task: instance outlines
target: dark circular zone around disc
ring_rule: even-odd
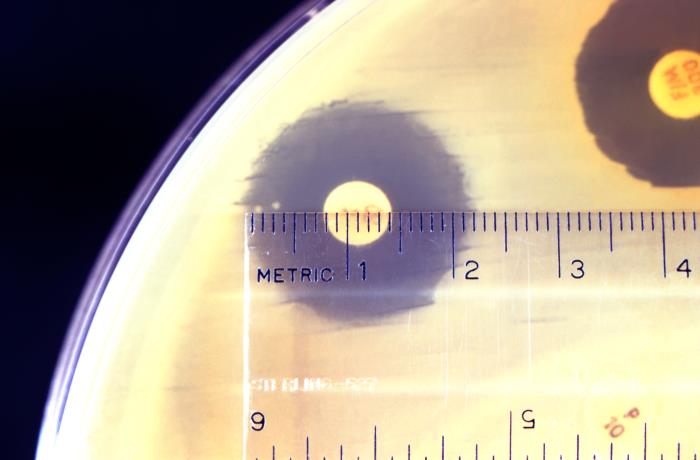
[[[700,52],[700,0],[619,0],[612,5],[602,20],[590,30],[578,57],[576,82],[579,96],[584,110],[586,123],[601,150],[610,158],[626,165],[630,174],[659,186],[691,186],[700,184],[700,117],[688,120],[674,119],[664,114],[653,102],[648,91],[648,78],[656,62],[669,52],[684,49]]]
[[[313,211],[322,212],[326,197],[337,185],[356,180],[370,182],[385,191],[394,211],[443,211],[464,209],[469,206],[462,170],[455,157],[447,153],[439,139],[410,113],[390,110],[382,103],[355,103],[339,102],[310,111],[284,130],[261,154],[255,165],[243,203],[247,208],[265,212]],[[398,221],[394,214],[393,231],[384,233],[376,242],[363,246],[351,246],[353,265],[365,260],[370,275],[363,282],[355,271],[349,282],[344,279],[327,285],[301,286],[284,285],[288,300],[305,304],[323,315],[342,320],[370,319],[397,311],[431,304],[437,283],[451,267],[449,248],[441,243],[447,233],[439,231],[418,237],[418,217],[414,215],[415,235],[411,238],[408,231],[408,217],[404,215],[404,251],[397,256]],[[296,255],[291,253],[288,238],[274,238],[265,263],[286,267],[326,265],[330,262],[345,261],[345,244],[329,233],[321,232],[309,252],[300,247]],[[457,244],[462,244],[463,233],[457,232]],[[290,234],[291,214],[287,222],[287,234]],[[424,228],[428,229],[428,216],[426,212]],[[278,218],[278,231],[282,228]]]

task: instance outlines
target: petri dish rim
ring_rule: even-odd
[[[121,212],[98,256],[90,272],[75,308],[59,355],[46,402],[37,443],[36,458],[42,458],[49,453],[54,440],[60,430],[62,417],[76,365],[79,359],[86,336],[106,287],[132,235],[148,207],[172,169],[200,132],[221,106],[236,90],[269,56],[320,12],[336,0],[305,0],[283,18],[243,53],[208,90],[170,137],[142,178]]]

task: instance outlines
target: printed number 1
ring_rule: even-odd
[[[364,282],[367,278],[367,265],[366,261],[362,261],[362,262],[358,264],[358,267],[362,269],[362,279]]]

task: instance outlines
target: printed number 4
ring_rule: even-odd
[[[689,266],[689,262],[688,259],[684,259],[678,266],[676,269],[676,271],[681,273],[685,273],[687,279],[688,278],[689,278],[692,271]]]

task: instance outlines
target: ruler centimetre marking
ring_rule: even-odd
[[[513,460],[514,451],[513,438],[513,426],[512,413],[510,411],[508,425],[508,460]],[[379,444],[378,427],[374,426],[372,432],[372,460],[378,460],[378,450]],[[648,456],[648,434],[647,423],[644,423],[642,438],[642,460],[647,460]],[[304,458],[307,460],[312,460],[311,441],[311,436],[305,436],[305,449]],[[580,452],[582,446],[580,433],[575,436],[575,460],[581,460]],[[443,434],[440,438],[440,460],[447,460],[445,452],[446,438]],[[615,460],[614,442],[611,441],[609,445],[609,453],[608,460]],[[674,446],[676,460],[681,460],[681,443],[679,442]],[[542,460],[547,460],[547,445],[545,441],[542,444]],[[474,460],[479,460],[479,443],[474,443]],[[276,460],[277,445],[271,445],[271,460]],[[344,460],[344,445],[339,443],[339,460]],[[411,460],[411,444],[408,442],[406,452],[406,459]],[[624,457],[628,460],[630,459],[630,454],[625,452]],[[597,454],[593,452],[592,457],[593,460],[597,460]],[[693,453],[693,460],[697,460],[697,453]],[[391,454],[390,459],[400,458]],[[494,454],[490,457],[494,460],[498,457]],[[663,460],[664,456],[661,452],[659,459]],[[424,460],[428,460],[430,457],[424,455]],[[463,456],[459,455],[456,459],[461,460]],[[559,454],[560,459],[564,458],[563,454]],[[526,455],[526,460],[529,460],[529,455]],[[330,458],[323,456],[323,460]],[[361,456],[357,456],[356,459],[361,459]],[[294,460],[294,457],[289,457],[290,460]],[[260,456],[255,459],[260,460]]]
[[[452,280],[457,278],[457,252],[466,249],[459,246],[459,237],[469,234],[502,234],[502,251],[507,254],[514,244],[509,231],[519,234],[530,232],[530,221],[534,213],[535,233],[551,233],[555,239],[556,274],[558,279],[563,277],[563,254],[566,244],[570,245],[581,235],[595,232],[606,233],[609,253],[615,253],[626,234],[659,232],[658,245],[660,252],[660,274],[665,278],[669,278],[668,244],[677,232],[697,231],[696,211],[539,211],[533,212],[439,211],[385,213],[345,212],[339,213],[317,212],[288,212],[250,213],[246,215],[246,231],[250,234],[264,234],[276,238],[287,238],[287,219],[291,218],[290,252],[295,255],[299,251],[313,250],[314,242],[300,249],[300,238],[305,235],[322,234],[343,231],[345,280],[350,280],[352,275],[351,258],[355,245],[352,239],[353,235],[364,233],[387,233],[380,238],[396,238],[395,255],[402,255],[411,249],[406,245],[408,236],[450,233],[450,238],[444,242],[449,245],[445,250],[449,252],[450,266],[446,267],[451,273]],[[303,218],[303,233],[297,232],[297,217]],[[366,219],[367,225],[360,225],[361,218]],[[414,220],[418,217],[418,226],[414,229]],[[281,233],[276,224],[281,219]],[[323,225],[318,225],[318,218],[323,218]],[[313,219],[313,225],[308,224],[308,218]],[[382,220],[382,215],[386,216],[386,225]],[[403,227],[407,218],[408,228]],[[461,224],[455,221],[461,219]],[[597,226],[592,223],[597,220]]]

